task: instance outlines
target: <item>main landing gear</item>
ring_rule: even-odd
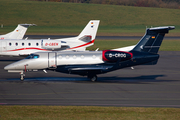
[[[93,82],[97,81],[97,76],[95,75],[88,75],[88,78]]]
[[[24,81],[24,76],[26,75],[22,72],[20,72],[20,80],[23,81]]]

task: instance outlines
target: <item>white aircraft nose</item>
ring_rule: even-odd
[[[3,68],[6,70],[10,70],[15,69],[14,65],[12,64],[8,65]]]

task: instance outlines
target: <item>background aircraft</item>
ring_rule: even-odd
[[[107,73],[108,72],[123,68],[128,67],[145,64],[149,65],[153,65],[157,63],[159,58],[159,55],[157,54],[163,39],[166,33],[175,28],[174,26],[169,26],[165,27],[160,27],[150,28],[146,29],[146,33],[133,49],[129,52],[114,50],[92,51],[77,52],[69,51],[71,52],[66,51],[62,52],[40,52],[32,54],[25,59],[22,60],[11,64],[6,66],[4,69],[9,71],[7,72],[20,72],[21,74],[21,80],[24,80],[23,76],[24,76],[23,72],[32,71],[36,71],[40,69],[45,71],[46,73],[46,70],[53,70],[59,72],[67,73],[72,74],[76,74],[86,76],[92,80],[92,81],[96,81],[97,79],[97,74]]]
[[[9,39],[23,39],[24,36],[26,32],[28,27],[31,26],[35,26],[35,24],[18,24],[18,25],[15,30],[11,32],[4,35],[0,35],[0,40]]]
[[[71,51],[73,50],[78,51],[84,51],[87,49],[85,48],[94,44],[94,42],[100,21],[98,20],[91,20],[86,26],[80,34],[76,37],[67,38],[59,39],[52,39],[54,40],[46,39],[41,39],[37,40],[33,39],[29,40],[25,39],[20,39],[14,40],[10,39],[2,40],[0,42],[0,55],[20,56],[27,55],[28,55],[35,52],[46,51],[58,51],[62,50]]]

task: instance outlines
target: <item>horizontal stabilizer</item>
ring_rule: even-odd
[[[35,24],[18,24],[20,25],[27,28],[31,26],[38,26]]]
[[[155,31],[161,33],[168,33],[169,30],[172,30],[176,28],[173,26],[162,26],[164,27],[159,27],[149,28],[150,31]]]

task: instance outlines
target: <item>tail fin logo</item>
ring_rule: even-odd
[[[90,23],[92,24],[91,28],[93,28],[94,24],[93,26],[93,22]]]

